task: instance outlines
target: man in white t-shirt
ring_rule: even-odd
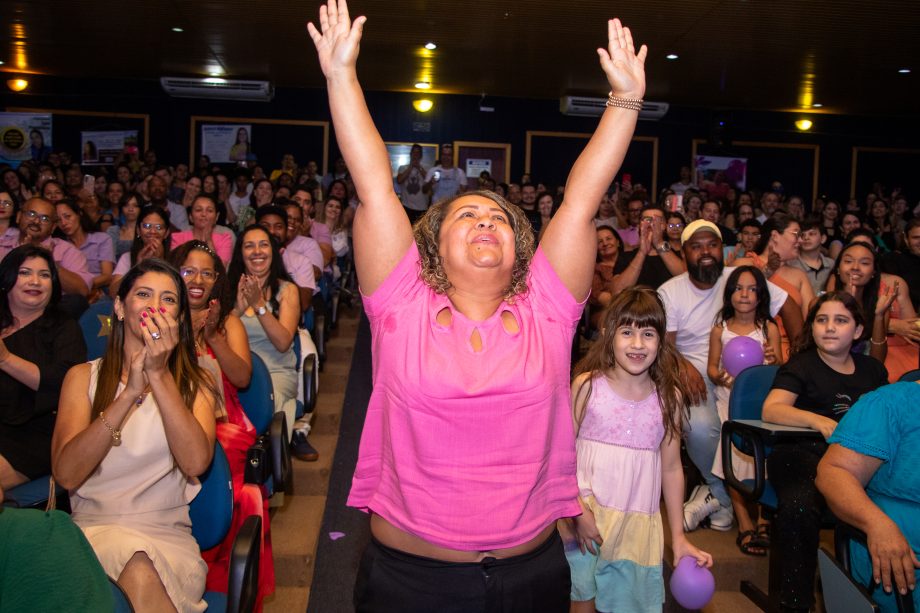
[[[689,189],[698,189],[698,186],[692,182],[692,175],[690,167],[686,166],[682,166],[679,172],[680,180],[670,185],[670,190],[676,194],[681,195]]]
[[[424,194],[431,194],[431,203],[435,204],[439,201],[466,191],[467,178],[464,172],[453,165],[453,151],[452,144],[442,144],[440,151],[440,163],[426,173],[423,188]]]
[[[429,195],[422,190],[427,171],[421,163],[422,157],[422,149],[420,145],[413,144],[410,151],[410,163],[399,167],[396,176],[396,182],[399,188],[400,199],[412,224],[427,210],[429,202]]]
[[[693,530],[708,516],[712,528],[725,531],[732,527],[733,515],[730,498],[722,480],[712,474],[712,465],[720,438],[721,426],[715,403],[715,387],[707,375],[710,334],[717,315],[722,310],[726,279],[735,268],[723,268],[723,247],[721,235],[716,225],[702,219],[689,224],[682,233],[682,248],[688,271],[662,284],[658,291],[667,312],[667,335],[675,344],[682,359],[681,377],[682,387],[691,398],[690,425],[686,440],[688,454],[704,478],[705,484],[695,490],[684,507],[684,526],[687,531]],[[798,305],[779,286],[769,283],[771,316],[781,315],[790,338],[797,336],[802,326],[801,312]]]

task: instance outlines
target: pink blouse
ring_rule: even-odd
[[[348,505],[376,513],[400,529],[444,548],[473,551],[512,547],[533,539],[553,520],[578,514],[574,436],[570,407],[569,369],[572,337],[583,307],[566,289],[540,248],[532,259],[527,294],[501,306],[487,321],[471,321],[455,310],[446,296],[436,293],[419,279],[419,253],[415,243],[378,290],[363,300],[372,331],[373,386]],[[507,333],[500,314],[508,310],[519,323],[520,332]],[[451,309],[451,325],[442,327],[435,318],[443,308]],[[482,350],[474,352],[470,340],[473,330],[478,328]]]

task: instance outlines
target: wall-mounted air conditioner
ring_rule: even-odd
[[[603,114],[606,107],[607,98],[574,96],[562,96],[560,100],[560,112],[565,115],[574,116],[597,117]],[[639,120],[659,120],[668,112],[669,104],[665,102],[653,102],[645,101],[639,114]]]
[[[162,77],[160,81],[162,87],[167,94],[175,97],[219,99],[241,101],[255,101],[266,102],[271,100],[274,95],[274,87],[269,81],[234,80],[215,77],[201,78],[171,77]]]

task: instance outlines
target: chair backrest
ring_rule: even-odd
[[[80,317],[79,324],[82,331],[87,349],[87,360],[94,360],[102,356],[105,352],[112,326],[113,303],[106,300],[92,304]]]
[[[217,545],[223,540],[231,526],[233,510],[233,499],[232,478],[228,461],[220,442],[216,445],[211,465],[206,472],[199,477],[202,487],[198,494],[190,504],[189,512],[192,525],[192,533],[198,543],[201,550],[207,550]]]
[[[899,381],[904,382],[913,382],[920,381],[920,369],[917,369],[906,372],[899,378]]]
[[[748,368],[743,371],[736,377],[732,387],[729,402],[729,419],[761,419],[763,404],[769,393],[778,368],[776,365],[762,365]]]
[[[269,428],[274,412],[273,387],[271,377],[267,367],[264,362],[254,351],[251,355],[252,361],[252,373],[249,386],[238,391],[238,397],[248,418],[259,434],[265,433]]]
[[[871,598],[865,589],[853,580],[836,559],[832,556],[822,547],[818,552],[818,562],[822,586],[825,608],[828,613],[873,613],[879,611],[879,607]]]

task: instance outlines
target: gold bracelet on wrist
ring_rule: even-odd
[[[99,412],[99,417],[104,426],[109,430],[113,442],[113,446],[119,446],[121,443],[121,434],[120,430],[116,429],[105,419],[104,412]]]
[[[608,94],[608,98],[606,104],[607,107],[615,107],[638,111],[641,111],[643,103],[642,99],[625,98],[616,96],[612,91]]]

